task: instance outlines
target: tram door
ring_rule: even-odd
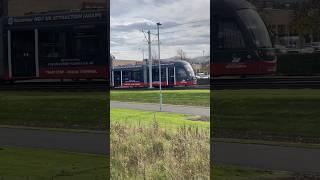
[[[169,68],[168,66],[168,82],[170,86],[173,86],[174,84],[175,75],[174,74],[174,67],[170,66]]]
[[[114,71],[114,87],[120,87],[121,85],[121,71]]]
[[[32,77],[36,76],[35,59],[35,44],[34,31],[16,31],[11,33],[12,47],[11,51],[12,63],[12,75],[14,78],[17,77]]]

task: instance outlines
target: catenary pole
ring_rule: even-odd
[[[153,88],[152,83],[152,61],[151,46],[151,33],[149,29],[148,34],[148,41],[147,39],[148,43],[149,57],[148,63],[149,61],[149,88]]]
[[[159,68],[159,83],[160,99],[160,112],[162,112],[162,99],[163,101],[162,97],[163,99],[162,92],[162,82],[161,78],[162,80],[161,75],[161,63],[160,48],[160,26],[163,25],[159,22],[158,24],[157,22],[158,38],[158,52]]]

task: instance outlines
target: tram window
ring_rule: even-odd
[[[114,71],[114,80],[116,81],[120,81],[121,79],[121,72],[119,71]]]
[[[40,49],[39,47],[41,57],[54,58],[73,58],[77,57],[78,58],[84,55],[94,55],[92,56],[98,55],[102,42],[97,35],[93,34],[94,32],[86,33],[61,32],[51,31],[53,32],[47,31],[49,32],[40,32],[40,37],[39,41]]]
[[[132,74],[132,80],[139,81],[141,81],[142,72],[137,70],[135,71],[133,71]]]
[[[153,68],[152,72],[153,70],[152,75],[153,82],[154,81],[159,81],[159,69],[155,68]]]
[[[258,47],[265,48],[272,47],[272,44],[270,39],[269,34],[265,25],[262,19],[261,19],[256,11],[251,9],[245,9],[247,10],[242,10],[238,11],[239,16],[245,24],[251,33],[255,41],[256,46]],[[281,28],[279,30],[283,32],[286,31],[283,29],[282,31]]]
[[[80,56],[84,53],[93,55],[97,53],[97,50],[99,50],[100,43],[99,38],[91,33],[79,33],[75,34],[75,36],[76,42],[75,40],[76,49],[76,56]]]
[[[56,32],[40,32],[40,49],[39,47],[40,52],[39,52],[41,57],[56,58],[63,57],[65,54],[64,45],[63,47],[64,42],[60,33]]]
[[[218,22],[218,31],[216,35],[217,37],[216,48],[219,49],[243,49],[246,47],[242,33],[239,27],[234,21],[230,20],[226,21],[222,20],[223,21]]]
[[[154,82],[155,81],[159,81],[159,68],[157,67],[155,68],[153,68],[152,77]],[[164,82],[166,81],[166,71],[165,67],[162,67],[161,70],[161,81]]]
[[[162,82],[166,81],[166,69],[164,68],[162,68],[161,73],[161,80]]]
[[[218,20],[216,17],[214,17],[213,22],[214,22],[213,27],[213,45],[214,49],[217,49],[218,47],[218,22],[217,24]]]
[[[185,68],[188,73],[190,77],[195,77],[195,76],[192,66],[190,64],[186,64],[185,67]]]
[[[131,79],[131,71],[123,71],[123,77],[122,77],[124,82],[132,80]]]
[[[178,67],[176,71],[177,71],[177,80],[179,81],[186,80],[187,76],[187,74],[185,70],[183,69],[185,68],[179,67]]]

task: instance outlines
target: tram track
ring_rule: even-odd
[[[267,77],[245,78],[216,78],[212,80],[212,89],[216,90],[225,89],[302,89],[306,88],[315,89],[320,89],[320,76],[314,76],[288,77],[284,77],[279,76],[275,77]]]
[[[6,83],[0,83],[0,91],[89,91],[87,92],[94,91],[107,91],[111,89],[108,85],[109,82],[105,81],[89,81],[77,82],[73,82],[69,81],[71,82],[28,82]],[[176,90],[197,89],[210,89],[210,85],[195,85],[197,86],[178,87],[168,88],[164,88],[164,90]],[[151,90],[148,88],[115,88],[111,90]],[[158,88],[154,88],[153,90],[158,90]]]
[[[106,91],[109,89],[108,82],[106,81],[94,81],[90,82],[28,82],[8,83],[0,83],[0,91],[90,91]]]
[[[243,78],[215,78],[211,81],[213,90],[234,89],[302,89],[306,88],[315,89],[320,89],[320,76],[316,76],[286,77],[279,76],[275,77],[265,77]],[[12,91],[10,90],[21,91],[108,91],[110,87],[108,85],[108,81],[85,81],[81,82],[30,82],[8,83],[0,83],[0,91]],[[183,87],[163,88],[169,90],[175,90],[198,89],[210,89],[210,85],[197,85],[193,86]],[[112,90],[151,90],[148,88],[133,88],[129,89],[125,88],[116,88]],[[159,88],[154,88],[155,91]]]
[[[263,77],[241,78],[215,78],[211,81],[213,90],[234,89],[302,89],[306,88],[315,89],[320,89],[320,76],[303,76],[299,77],[281,76],[275,77]],[[110,87],[108,85],[108,81],[88,81],[76,82],[29,82],[7,83],[0,83],[0,91],[12,91],[10,90],[19,91],[84,91],[108,91]],[[166,88],[163,89],[170,90],[175,90],[198,89],[210,89],[210,85],[197,85],[193,86]],[[129,89],[125,88],[116,88],[112,90],[151,90],[148,88],[133,88]],[[154,88],[155,91],[159,88]]]

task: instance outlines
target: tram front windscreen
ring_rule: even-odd
[[[239,10],[238,13],[239,16],[242,21],[250,32],[254,41],[255,45],[259,48],[271,48],[272,46],[268,31],[263,21],[255,10],[251,9],[245,9],[243,10]]]

